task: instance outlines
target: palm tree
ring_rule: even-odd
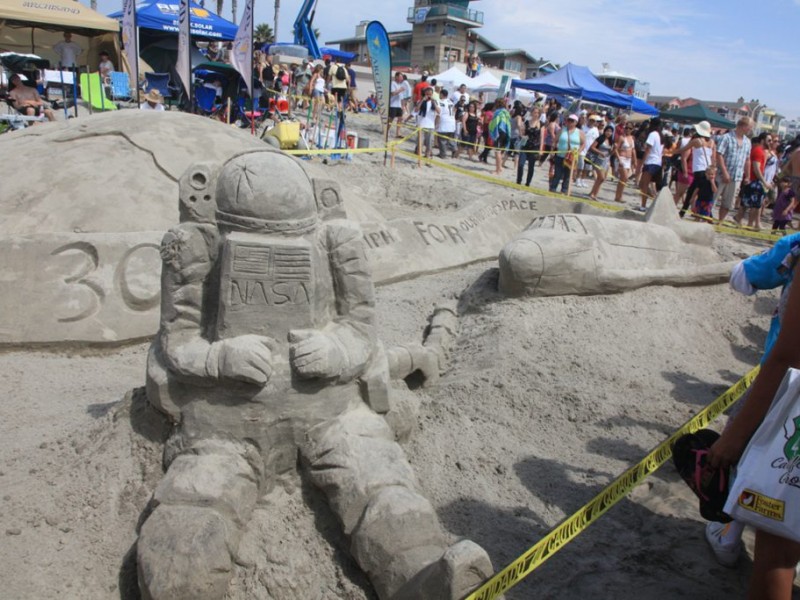
[[[256,26],[254,30],[254,38],[259,44],[270,43],[274,42],[274,36],[272,28],[268,23],[261,23]]]

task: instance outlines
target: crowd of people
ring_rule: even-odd
[[[537,165],[548,165],[548,191],[567,193],[584,187],[587,197],[595,201],[606,182],[613,178],[614,202],[622,203],[625,188],[637,188],[640,200],[637,210],[644,211],[662,188],[670,187],[682,218],[689,213],[693,218],[723,222],[731,214],[736,225],[744,225],[759,231],[765,211],[772,207],[774,229],[791,228],[800,178],[800,139],[782,144],[778,136],[766,132],[750,138],[753,121],[744,116],[732,131],[714,130],[707,120],[687,127],[664,123],[658,118],[632,124],[625,113],[614,116],[609,109],[566,111],[556,100],[524,102],[503,97],[487,103],[482,93],[473,98],[463,83],[451,92],[423,71],[419,82],[412,86],[405,73],[396,72],[392,82],[389,109],[389,123],[397,138],[404,138],[400,128],[409,121],[421,130],[422,146],[416,150],[430,159],[438,148],[438,159],[461,158],[488,163],[492,150],[495,154],[493,174],[501,176],[511,160],[517,184],[530,186]]]

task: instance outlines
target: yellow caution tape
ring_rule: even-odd
[[[459,173],[468,176],[502,186],[543,196],[555,198],[560,200],[577,202],[593,206],[597,208],[613,212],[622,211],[624,207],[611,205],[585,198],[568,196],[550,191],[532,187],[525,186],[514,182],[504,180],[497,177],[463,168],[441,161],[421,156],[405,150],[396,149],[397,153],[412,159],[417,160]]]
[[[464,600],[492,600],[513,587],[584,530],[601,516],[671,457],[673,443],[681,436],[705,427],[740,398],[756,377],[760,367],[755,367],[734,385],[681,427],[666,440],[660,444],[636,465],[626,471],[590,501],[571,516],[566,519],[542,539],[507,567],[495,575],[476,591],[468,595]]]

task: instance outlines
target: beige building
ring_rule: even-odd
[[[491,70],[497,76],[507,74],[515,78],[532,78],[555,70],[559,67],[541,58],[536,58],[523,49],[503,49],[476,32],[484,24],[484,12],[470,8],[477,0],[413,0],[413,6],[408,8],[407,20],[411,25],[411,31],[389,32],[394,68],[419,72],[426,70],[437,73],[454,66],[466,72],[468,59],[474,55],[479,56],[484,67]],[[326,41],[328,45],[338,45],[340,49],[357,55],[356,63],[367,64],[368,59],[364,34],[367,21],[363,21],[356,26],[355,36],[348,38]]]

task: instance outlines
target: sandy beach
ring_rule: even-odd
[[[377,287],[379,337],[388,345],[420,341],[433,308],[444,301],[458,305],[459,331],[448,370],[436,386],[412,390],[420,405],[419,422],[405,448],[422,486],[452,538],[469,537],[487,550],[497,571],[508,564],[757,364],[777,295],[774,291],[747,298],[722,285],[677,288],[656,286],[616,295],[507,299],[498,294],[496,259]],[[0,579],[4,598],[138,599],[133,547],[141,514],[162,474],[161,453],[168,428],[147,418],[143,392],[147,343],[138,342],[110,347],[65,345],[8,347],[0,350],[1,437],[0,458]],[[752,556],[752,533],[745,534],[747,553],[734,570],[718,566],[706,545],[696,500],[668,463],[505,597],[510,598],[723,599],[744,597]],[[244,539],[227,600],[376,598],[368,581],[347,552],[347,542],[320,493],[294,474],[261,500]],[[312,174],[338,180],[344,193],[367,203],[384,219],[444,215],[485,197],[530,198],[530,192],[502,187],[452,171],[399,158],[394,171],[383,167],[382,152],[326,164],[318,157],[303,163]],[[767,243],[717,234],[714,247],[723,262],[763,251]],[[348,125],[375,148],[382,145],[375,118],[357,114]],[[488,175],[488,166],[461,160],[452,163]],[[606,182],[600,198],[613,204],[613,186]],[[534,185],[543,188],[547,169],[537,167]],[[638,196],[626,191],[626,206],[638,205]]]

